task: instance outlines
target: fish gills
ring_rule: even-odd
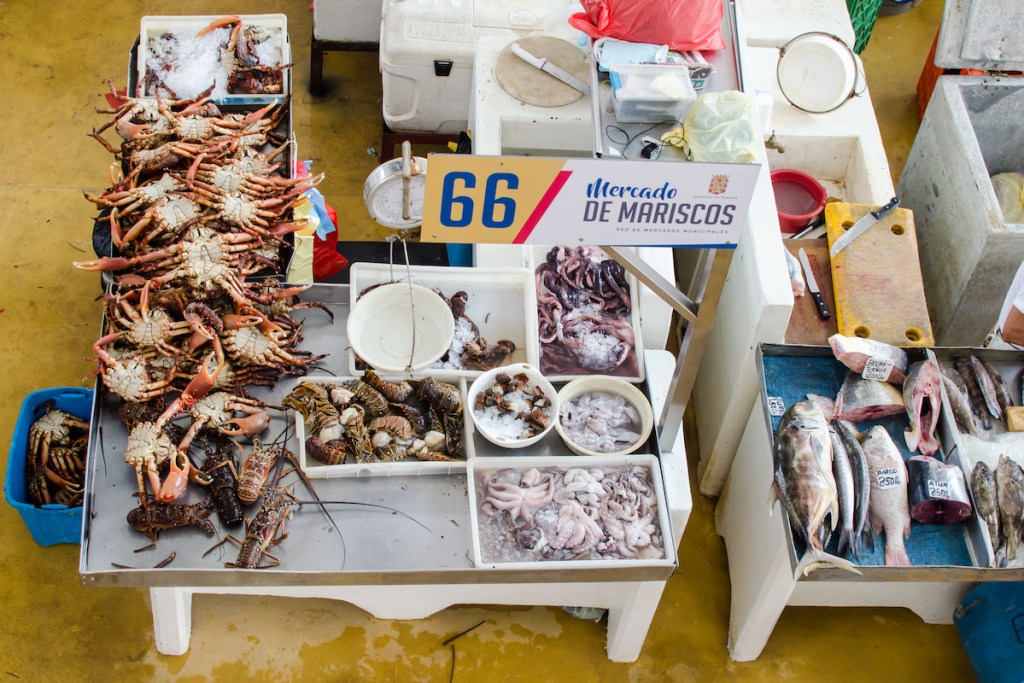
[[[1017,556],[1018,544],[1024,529],[1024,471],[1016,462],[1005,455],[1001,455],[998,462],[996,474],[997,496],[1001,526],[1005,542],[1005,556],[1007,561],[1011,561]]]
[[[793,529],[815,553],[823,553],[822,534],[825,517],[831,512],[833,529],[838,521],[837,491],[832,471],[832,448],[827,426],[821,411],[807,402],[797,402],[782,416],[777,430],[773,453],[774,473],[770,499],[770,505],[778,498],[787,510]]]
[[[937,364],[931,360],[917,362],[911,366],[903,386],[903,395],[910,424],[910,428],[903,433],[908,449],[918,451],[924,455],[934,455],[939,449],[939,442],[935,435],[939,410],[941,405],[941,373]]]
[[[869,468],[871,489],[869,511],[871,523],[876,533],[884,531],[886,536],[885,553],[885,565],[890,566],[911,566],[904,544],[904,539],[910,536],[910,517],[908,503],[907,483],[908,479],[906,467],[901,454],[886,430],[880,426],[874,426],[862,444]]]
[[[1002,544],[1000,537],[1000,511],[998,501],[996,475],[984,462],[978,461],[972,471],[971,486],[976,508],[978,514],[986,523],[991,541],[993,556],[992,566],[997,566],[996,551],[1001,548]]]

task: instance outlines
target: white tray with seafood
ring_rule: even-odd
[[[474,561],[478,568],[521,569],[531,567],[546,569],[579,566],[675,566],[676,559],[658,458],[649,454],[633,454],[625,456],[571,456],[474,459],[469,465],[469,495]]]
[[[610,375],[632,382],[642,382],[645,376],[644,353],[641,331],[638,288],[636,279],[597,246],[549,246],[535,245],[530,252],[537,310],[535,314],[538,362],[541,372],[552,382],[568,381],[581,376]]]
[[[144,97],[193,98],[213,85],[211,96],[217,104],[265,104],[291,95],[291,54],[286,15],[281,14],[223,16],[144,16],[141,20],[138,53],[135,64]]]
[[[473,425],[465,410],[467,388],[465,379],[444,373],[416,373],[406,376],[375,376],[370,370],[370,376],[360,372],[354,377],[309,376],[298,379],[295,390],[282,400],[294,417],[299,466],[311,478],[364,477],[465,473],[467,461],[474,457]],[[440,417],[440,430],[432,429],[427,407],[431,404],[460,407],[450,412],[450,421]],[[383,392],[376,389],[381,379],[385,383]]]
[[[350,302],[353,307],[361,293],[369,287],[393,281],[404,282],[411,278],[413,283],[437,291],[451,303],[457,293],[466,292],[460,315],[456,314],[456,331],[449,354],[426,369],[459,377],[474,378],[491,368],[512,363],[524,362],[536,366],[538,351],[535,290],[530,270],[525,268],[478,268],[414,266],[357,263],[350,270]],[[349,372],[354,375],[359,375],[355,353],[349,348]],[[455,313],[460,304],[456,301]]]

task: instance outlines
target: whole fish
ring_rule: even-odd
[[[961,390],[957,383],[946,374],[942,373],[941,378],[946,391],[955,420],[961,431],[973,435],[977,433],[974,423],[970,406],[965,394]]]
[[[852,337],[836,334],[829,337],[828,341],[835,357],[844,365],[851,370],[859,374],[863,373],[870,359],[881,361],[886,364],[891,364],[891,369],[888,376],[883,380],[897,384],[903,384],[908,366],[908,358],[906,353],[903,349],[878,341],[857,337]]]
[[[991,423],[986,412],[984,399],[974,371],[969,359],[965,357],[959,357],[954,360],[954,366],[956,370],[961,377],[967,387],[970,403],[973,413],[981,419],[982,427],[987,430],[991,427]]]
[[[820,410],[807,402],[797,402],[790,407],[782,417],[778,426],[773,453],[774,475],[768,504],[773,507],[776,500],[780,500],[787,511],[793,531],[804,540],[810,550],[816,555],[823,553],[824,518],[831,512],[831,528],[834,529],[839,518],[836,486],[832,471],[832,448],[827,424]]]
[[[997,498],[1000,515],[1000,524],[1003,532],[1006,561],[1011,561],[1017,556],[1018,543],[1024,530],[1024,470],[1012,459],[1004,455],[1000,455],[996,472]]]
[[[854,485],[854,531],[851,547],[854,558],[859,558],[861,542],[866,540],[868,547],[874,550],[874,539],[872,529],[867,522],[871,489],[869,480],[870,474],[865,454],[858,438],[856,431],[849,423],[835,419],[832,424],[841,437],[850,461]]]
[[[837,489],[841,533],[839,539],[837,549],[838,554],[844,556],[848,554],[854,543],[854,523],[855,501],[854,478],[850,457],[835,425],[837,421],[833,420],[829,427],[829,434],[832,445],[832,467],[833,475]]]
[[[939,443],[935,435],[941,403],[941,373],[936,362],[929,360],[912,364],[903,386],[903,395],[910,424],[910,428],[903,433],[907,446],[912,451],[916,450],[925,455],[934,455],[939,449]]]
[[[976,508],[978,514],[986,523],[991,541],[993,556],[992,566],[999,566],[999,561],[996,557],[996,553],[1002,546],[1000,535],[1000,512],[998,503],[996,475],[984,462],[978,461],[972,471],[971,486]]]
[[[911,566],[904,544],[904,539],[910,536],[911,520],[908,507],[907,482],[907,470],[901,454],[887,431],[880,426],[874,426],[862,445],[869,466],[871,492],[869,510],[871,524],[876,534],[884,530],[886,536],[885,553],[885,565],[890,566]]]
[[[969,360],[976,381],[980,389],[984,404],[991,416],[998,420],[1003,420],[1003,411],[999,404],[996,387],[994,381],[985,368],[980,359],[972,355]]]
[[[905,409],[904,399],[898,390],[888,383],[876,380],[866,380],[852,371],[847,373],[836,400],[835,411],[835,418],[857,422],[902,413]]]
[[[911,518],[923,524],[949,524],[961,522],[969,518],[973,512],[963,472],[958,466],[944,463],[930,456],[915,455],[907,462],[909,503]]]
[[[1008,388],[998,369],[987,360],[979,358],[980,363],[985,370],[992,381],[994,386],[997,403],[1000,409],[1005,413],[1006,408],[1012,405]]]

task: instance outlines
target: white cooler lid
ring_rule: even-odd
[[[1024,71],[1024,4],[1016,0],[959,0],[946,2],[936,51],[935,64],[943,68],[970,68],[988,71]]]

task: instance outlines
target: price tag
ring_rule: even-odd
[[[928,494],[930,498],[936,498],[948,500],[952,498],[949,481],[939,481],[931,479],[927,480]]]
[[[785,404],[782,398],[777,396],[769,396],[767,398],[769,414],[774,417],[776,417],[784,415],[786,408]]]
[[[889,377],[894,365],[892,360],[880,358],[872,357],[868,359],[862,374],[863,379],[873,380],[886,381]]]
[[[901,473],[899,469],[894,467],[888,468],[880,468],[875,474],[877,486],[881,490],[885,490],[895,488],[903,484]]]

